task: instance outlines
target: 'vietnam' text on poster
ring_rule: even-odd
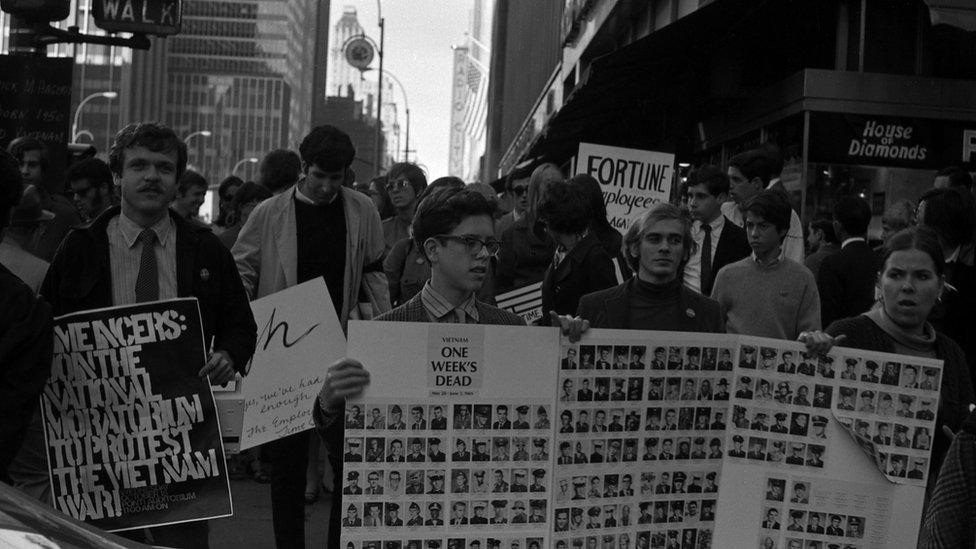
[[[195,299],[180,299],[76,313],[58,318],[55,324],[53,372],[42,394],[41,404],[53,496],[56,508],[70,516],[110,531],[231,515],[231,503],[214,401],[207,382],[197,376],[206,359],[199,310]]]

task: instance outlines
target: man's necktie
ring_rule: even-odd
[[[158,271],[155,253],[156,232],[150,229],[145,229],[139,234],[138,239],[142,246],[138,276],[136,280],[135,293],[137,302],[147,302],[159,300],[159,288]]]
[[[700,281],[701,293],[706,296],[710,295],[711,287],[711,272],[712,268],[711,247],[711,230],[709,225],[704,224],[700,227],[704,231],[704,235],[701,254],[701,272]]]

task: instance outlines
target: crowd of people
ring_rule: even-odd
[[[274,149],[262,158],[257,182],[230,176],[216,185],[219,213],[211,225],[199,220],[199,210],[211,185],[200,173],[187,168],[186,144],[167,126],[137,122],[118,131],[105,162],[94,157],[78,161],[61,174],[51,173],[47,146],[31,137],[16,138],[0,156],[0,232],[0,479],[49,504],[51,496],[36,400],[50,372],[52,317],[76,311],[188,296],[199,299],[205,335],[214,344],[198,375],[220,385],[242,375],[255,347],[256,327],[247,302],[322,276],[344,330],[349,320],[525,325],[523,318],[496,306],[497,295],[541,282],[542,314],[535,324],[557,327],[574,342],[591,328],[745,334],[804,342],[810,352],[824,354],[836,345],[944,360],[944,374],[938,411],[922,541],[937,546],[972,546],[976,521],[958,505],[973,505],[972,418],[976,356],[974,242],[976,211],[971,174],[959,167],[941,170],[918,200],[894,202],[885,212],[873,212],[861,195],[838,196],[829,212],[803,225],[779,176],[784,163],[776,147],[766,146],[734,155],[724,167],[703,164],[686,173],[671,203],[654,204],[622,234],[610,225],[599,182],[587,175],[570,176],[553,163],[508,175],[502,190],[445,176],[431,181],[415,163],[397,163],[365,185],[350,168],[356,152],[348,134],[330,125],[314,128],[295,151]],[[253,479],[270,483],[275,542],[280,548],[305,547],[305,507],[323,492],[319,462],[327,455],[334,479],[342,479],[344,402],[370,383],[369,365],[348,357],[329,366],[313,412],[318,432],[302,432],[267,444],[251,457]],[[172,547],[208,547],[207,521],[186,524],[126,532],[132,538]],[[333,489],[328,547],[338,547],[342,513],[340,490]],[[874,215],[881,214],[883,233],[872,239],[868,228]]]

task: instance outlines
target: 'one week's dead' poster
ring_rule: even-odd
[[[208,383],[197,375],[206,359],[200,312],[196,299],[180,299],[80,312],[60,317],[55,321],[52,375],[40,399],[55,508],[74,518],[111,531],[213,518],[233,514],[215,405]]]

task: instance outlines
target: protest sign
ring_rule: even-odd
[[[608,219],[613,227],[623,234],[630,224],[655,203],[668,201],[674,175],[674,154],[600,145],[580,142],[576,164],[575,175],[586,174],[595,178],[600,184],[606,205]]]
[[[406,540],[438,541],[440,547],[492,546],[487,540],[504,541],[504,547],[549,547],[550,528],[552,416],[556,369],[546,367],[558,356],[558,332],[549,329],[499,326],[374,322],[352,322],[349,331],[349,355],[364,363],[371,373],[371,382],[361,398],[348,400],[345,419],[344,479],[335,479],[343,494],[342,546],[366,547],[375,542],[375,547],[410,546]],[[452,386],[429,385],[432,369],[437,366],[439,376],[445,361],[453,362]]]
[[[528,285],[500,294],[496,295],[496,302],[498,307],[513,313],[521,317],[527,324],[531,324],[542,317],[542,281]]]
[[[246,449],[314,427],[311,413],[314,401],[321,387],[328,365],[345,356],[345,339],[323,278],[318,278],[254,301],[250,304],[259,330],[257,345],[247,376],[242,382],[243,414],[240,447]]]
[[[735,335],[589,330],[580,342],[555,341],[556,330],[530,332],[488,326],[367,323],[350,329],[350,353],[368,364],[373,380],[362,399],[348,402],[345,417],[343,500],[343,541],[361,547],[435,539],[443,547],[518,543],[522,547],[630,546],[645,547],[751,547],[824,546],[888,547],[899,539],[917,540],[942,373],[940,361],[839,348],[819,360],[798,343]],[[468,352],[484,369],[478,395],[427,393],[426,363],[438,348],[427,345],[434,331],[442,338],[454,328],[457,339],[484,343],[483,352]],[[880,438],[870,454],[860,438],[897,423],[903,427],[900,438]],[[896,396],[897,406],[883,404],[885,394]],[[843,422],[850,421],[857,436],[850,436]]]
[[[220,517],[232,514],[229,487],[214,400],[207,381],[197,375],[207,359],[197,299],[172,300],[74,313],[57,318],[54,327],[54,357],[51,376],[41,396],[41,407],[55,508],[72,517],[110,531]]]

